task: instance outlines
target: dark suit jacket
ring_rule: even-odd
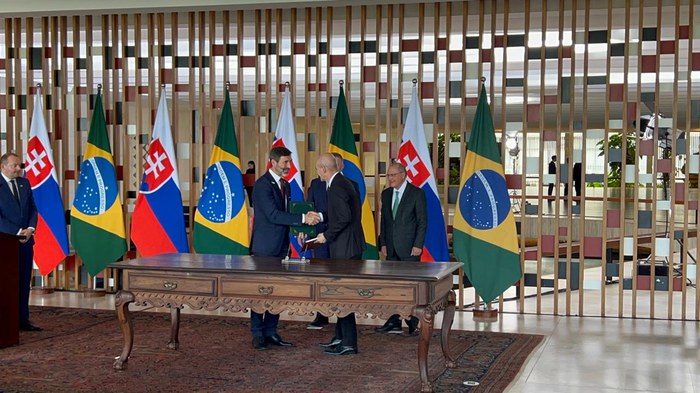
[[[16,235],[20,229],[30,227],[37,228],[37,211],[33,197],[29,181],[25,178],[19,177],[16,181],[20,197],[20,206],[17,205],[9,185],[1,175],[0,178],[0,232]],[[30,246],[34,241],[32,237],[26,244]]]
[[[324,220],[329,224],[324,236],[329,243],[331,259],[348,259],[362,254],[365,248],[365,241],[361,221],[362,212],[359,196],[351,182],[339,172],[333,179],[327,193],[328,201],[328,211],[327,218],[324,214]]]
[[[327,215],[328,205],[327,198],[326,183],[318,178],[314,178],[311,183],[307,193],[307,202],[314,202],[314,207],[316,211],[321,213],[324,217]],[[329,244],[324,244],[314,248],[313,253],[314,257],[319,258],[329,258]],[[316,233],[322,233],[326,231],[327,227],[327,223],[321,222],[316,225]]]
[[[302,225],[302,215],[288,213],[285,209],[285,204],[279,186],[272,176],[268,171],[257,180],[253,189],[253,204],[254,208],[253,229],[250,248],[253,255],[264,256],[275,256],[284,257],[289,253],[289,226],[296,225]],[[291,191],[287,184],[287,198],[291,198]]]
[[[425,195],[423,190],[411,184],[407,183],[398,207],[396,218],[392,214],[392,199],[395,189],[390,187],[384,190],[381,195],[381,218],[379,242],[379,247],[386,246],[388,257],[398,256],[398,260],[420,260],[420,256],[411,256],[411,247],[423,248],[427,224],[427,205]]]

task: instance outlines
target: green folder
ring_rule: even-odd
[[[301,214],[315,210],[313,202],[299,201],[290,201],[288,204],[288,209],[290,213]],[[290,228],[291,234],[295,236],[301,233],[305,233],[309,237],[315,237],[317,233],[315,226],[303,225],[297,226],[291,226]]]

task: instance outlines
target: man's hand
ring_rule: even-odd
[[[21,230],[20,231],[19,235],[23,237],[23,238],[19,240],[21,244],[22,243],[25,243],[33,236],[34,232],[35,231],[31,228],[25,228]]]
[[[310,225],[315,225],[319,223],[320,221],[320,215],[316,212],[311,211],[306,213],[305,214],[305,224]]]
[[[381,246],[380,250],[381,254],[385,257],[387,256],[387,250],[386,246]]]
[[[422,254],[422,248],[414,247],[412,247],[411,252],[411,256],[418,256]]]
[[[321,234],[318,234],[316,239],[316,243],[320,243],[322,244],[327,242],[326,237],[325,239],[324,233],[319,233]]]
[[[304,241],[306,240],[307,236],[307,234],[300,232],[297,236],[297,240],[299,245],[302,246],[304,245]]]

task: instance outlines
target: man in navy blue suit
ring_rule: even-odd
[[[19,258],[19,314],[20,330],[29,331],[38,331],[43,330],[29,322],[29,302],[30,284],[33,265],[33,249],[34,241],[33,236],[37,223],[37,211],[32,194],[31,186],[28,180],[22,177],[21,159],[14,153],[6,153],[0,157],[0,169],[2,176],[0,183],[0,232],[25,237],[20,241]]]
[[[253,189],[254,222],[250,249],[253,255],[258,256],[285,257],[289,251],[289,227],[303,224],[314,225],[319,222],[320,217],[315,211],[303,214],[293,214],[287,212],[287,206],[291,196],[290,186],[284,178],[288,176],[292,166],[291,151],[282,146],[272,147],[269,153],[271,168],[257,180]],[[292,346],[292,344],[283,340],[279,335],[277,331],[279,315],[272,314],[267,311],[263,314],[251,310],[251,330],[253,338],[253,348],[260,350],[265,349],[268,345],[285,346]]]
[[[311,183],[307,193],[307,202],[314,202],[314,207],[316,211],[322,214],[327,214],[328,203],[327,200],[326,183],[319,178],[314,178]],[[317,312],[314,320],[307,325],[307,329],[314,330],[321,329],[330,322],[327,317]],[[324,244],[317,247],[313,250],[313,258],[330,258],[330,253],[328,244]],[[325,231],[327,227],[327,224],[323,222],[319,222],[316,226],[316,233],[321,233]]]

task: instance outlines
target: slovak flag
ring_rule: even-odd
[[[35,234],[34,261],[43,276],[51,272],[69,253],[69,247],[65,217],[65,211],[62,200],[46,125],[42,110],[41,95],[37,93],[35,99],[26,157],[25,174],[30,183],[38,214],[37,228]]]
[[[183,211],[183,206],[176,160],[165,94],[162,91],[158,108],[151,141],[144,166],[144,173],[132,218],[131,231],[131,238],[140,254],[146,256],[173,252],[188,253],[188,246]]]
[[[426,139],[424,125],[418,102],[416,86],[414,84],[411,101],[406,118],[402,140],[398,153],[398,160],[405,166],[408,180],[414,185],[422,189],[426,196],[428,219],[426,234],[421,261],[449,261],[449,258],[444,217],[437,191],[436,183]]]
[[[299,162],[296,139],[295,126],[290,99],[289,85],[286,85],[281,106],[275,134],[275,138],[271,147],[283,146],[290,150],[292,159],[291,168],[288,175],[285,179],[289,184],[291,191],[291,201],[304,201],[304,194],[300,172],[298,166]],[[290,234],[290,243],[292,247],[290,257],[301,257],[301,249],[296,238]],[[267,170],[270,166],[270,162],[268,161]],[[311,256],[309,251],[306,256]]]

